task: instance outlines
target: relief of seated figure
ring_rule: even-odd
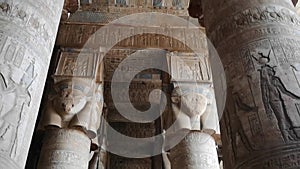
[[[96,90],[88,84],[85,84],[84,82],[72,79],[74,80],[69,80],[60,82],[55,85],[56,91],[56,95],[49,99],[43,119],[43,126],[47,128],[51,126],[53,127],[66,128],[80,128],[86,133],[88,137],[92,139],[96,137],[97,131],[100,125],[100,120],[103,104],[103,100],[99,91]],[[95,96],[98,94],[100,96]]]

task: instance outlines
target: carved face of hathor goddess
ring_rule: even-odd
[[[203,114],[207,107],[208,102],[207,98],[203,95],[202,94],[191,91],[189,92],[183,93],[176,91],[174,91],[172,98],[173,103],[175,103],[179,109],[190,117],[193,117],[197,115],[201,116]]]
[[[67,88],[61,90],[57,98],[53,100],[54,102],[55,107],[56,111],[65,114],[75,114],[78,112],[85,106],[86,102],[86,98],[82,92],[78,90]]]
[[[201,94],[195,93],[188,93],[182,96],[181,97],[181,103],[182,105],[181,110],[185,113],[189,115],[191,117],[198,115],[202,115],[204,112],[207,106],[207,101],[206,97]]]

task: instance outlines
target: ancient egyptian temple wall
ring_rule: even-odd
[[[41,169],[47,168],[94,169],[98,168],[125,169],[160,169],[164,167],[181,168],[183,164],[189,169],[203,167],[203,169],[218,169],[218,163],[215,139],[219,140],[218,115],[215,102],[211,71],[206,42],[204,35],[198,36],[199,32],[203,33],[203,29],[199,27],[174,27],[168,26],[168,22],[164,25],[152,25],[145,27],[122,25],[115,25],[114,29],[101,29],[110,22],[123,16],[140,12],[161,12],[167,14],[172,14],[191,21],[198,26],[198,21],[189,17],[187,11],[188,1],[165,1],[123,0],[111,1],[97,0],[92,2],[83,0],[78,4],[70,0],[65,2],[64,9],[57,38],[56,45],[47,82],[40,122],[35,134],[28,160],[27,167],[31,169],[37,167]],[[160,148],[163,155],[159,154],[153,157],[137,158],[125,158],[105,151],[105,148],[113,148],[117,146],[117,140],[109,138],[111,133],[107,133],[105,121],[118,132],[131,137],[141,138],[150,137],[161,133],[171,125],[178,113],[178,102],[172,101],[171,97],[183,100],[188,99],[197,100],[196,105],[202,105],[195,107],[186,103],[189,109],[199,109],[199,111],[185,111],[182,120],[187,126],[177,126],[174,133],[178,130],[188,130],[187,135],[178,146],[163,153],[163,140],[161,146],[153,145],[156,141],[149,139],[146,144],[155,148]],[[139,123],[132,122],[122,116],[115,106],[116,102],[112,99],[111,87],[113,74],[123,60],[134,54],[137,63],[120,68],[123,74],[135,73],[135,69],[147,67],[148,63],[159,65],[164,64],[170,74],[157,69],[148,69],[136,75],[127,91],[122,81],[116,83],[118,87],[113,89],[119,93],[117,101],[121,103],[125,102],[124,95],[128,95],[133,106],[138,110],[144,111],[149,108],[149,94],[151,94],[150,100],[154,101],[154,107],[159,108],[163,102],[160,92],[150,93],[155,89],[163,90],[167,95],[167,104],[162,116],[153,122]],[[88,47],[84,46],[88,39],[95,45],[100,38],[101,43],[100,47]],[[120,40],[120,32],[135,36]],[[114,47],[104,54],[108,46],[112,45],[114,41],[120,41]],[[181,42],[171,37],[175,35],[185,40]],[[179,164],[175,162],[179,159],[186,162]],[[177,91],[176,88],[183,86],[183,91]],[[124,146],[135,146],[127,142]],[[197,53],[192,52],[191,48],[197,49]],[[80,149],[73,148],[81,144]],[[185,41],[189,41],[190,46],[186,45]],[[184,155],[191,153],[190,158]],[[196,149],[200,143],[202,148]],[[157,33],[144,33],[149,31]],[[192,126],[196,122],[198,126]],[[164,141],[168,141],[168,135]],[[167,32],[166,36],[161,34]],[[200,89],[196,83],[200,84]]]

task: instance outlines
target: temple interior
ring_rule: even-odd
[[[0,0],[0,169],[253,169],[300,169],[300,5],[297,0],[89,0]]]

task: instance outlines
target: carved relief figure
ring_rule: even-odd
[[[74,80],[69,80],[63,81],[55,85],[57,94],[49,100],[46,112],[45,112],[43,125],[46,127],[51,126],[62,128],[73,128],[79,127],[83,129],[90,138],[96,138],[97,130],[100,125],[100,116],[103,104],[102,95],[96,96],[90,93],[96,92],[93,88],[81,81],[79,81],[72,79]]]
[[[19,127],[24,120],[24,114],[22,114],[25,108],[30,106],[31,98],[30,94],[28,90],[34,78],[32,65],[30,64],[29,68],[24,73],[21,77],[19,84],[11,78],[12,74],[11,73],[11,66],[5,65],[0,65],[0,151],[7,153],[13,158],[19,151],[20,146],[22,143],[22,137],[20,137]]]
[[[253,112],[257,112],[258,110],[258,108],[256,107],[252,107],[244,103],[241,98],[238,94],[234,94],[233,97],[234,101],[232,102],[231,103],[230,107],[234,109],[230,110],[227,109],[225,112],[228,114],[229,118],[229,124],[228,124],[230,127],[230,134],[232,142],[233,153],[234,153],[237,158],[238,156],[238,152],[237,152],[239,145],[243,145],[247,151],[251,151],[254,150],[248,138],[245,133],[244,129],[243,128],[242,122],[239,116],[239,112],[242,111],[248,113]]]
[[[294,140],[299,139],[296,135],[292,122],[291,115],[288,111],[288,102],[292,102],[299,101],[300,97],[289,91],[281,80],[276,74],[275,67],[273,67],[268,64],[270,61],[270,56],[271,50],[267,56],[262,53],[258,53],[259,58],[253,57],[262,67],[257,71],[260,71],[261,86],[262,98],[264,103],[265,109],[267,114],[273,114],[277,117],[278,125],[283,137],[286,142]]]

